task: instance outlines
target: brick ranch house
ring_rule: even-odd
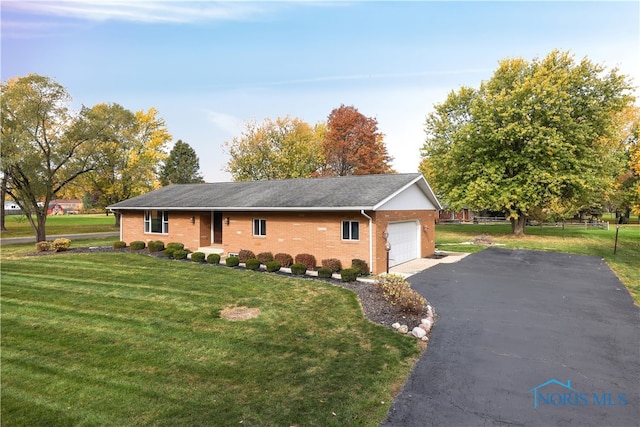
[[[391,243],[390,266],[433,254],[435,250],[435,222],[440,205],[429,185],[420,173],[282,180],[171,185],[112,205],[107,208],[121,215],[120,239],[126,242],[159,240],[165,242],[181,242],[188,250],[225,255],[247,249],[255,252],[288,253],[294,257],[301,253],[313,254],[319,264],[322,259],[339,258],[344,267],[350,266],[353,258],[367,261],[374,274],[386,271],[386,242]]]

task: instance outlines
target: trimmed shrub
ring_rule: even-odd
[[[263,253],[259,253],[256,257],[261,263],[265,265],[269,262],[274,261],[274,257],[272,253],[270,252],[261,252]]]
[[[206,259],[207,263],[216,265],[220,263],[220,260],[221,258],[219,254],[212,253],[214,254],[209,254]]]
[[[380,290],[387,301],[393,305],[397,305],[402,312],[418,315],[423,314],[426,306],[426,301],[421,295],[411,288],[409,283],[400,275],[389,274],[381,277],[376,281],[376,285]]]
[[[171,243],[167,243],[166,247],[167,249],[182,250],[184,249],[184,245],[183,243],[175,242],[169,242]]]
[[[292,274],[297,275],[303,275],[306,273],[307,269],[306,265],[301,263],[295,263],[290,266]]]
[[[42,242],[37,242],[35,245],[37,252],[43,252],[50,251],[51,249],[51,243],[47,241],[40,241]]]
[[[228,267],[235,267],[239,265],[240,261],[238,257],[230,257],[226,258],[225,262]]]
[[[330,269],[333,272],[337,272],[343,269],[342,268],[341,261],[338,259],[332,258],[330,259],[325,259],[321,261],[322,267]]]
[[[266,268],[267,272],[276,272],[280,270],[281,266],[282,265],[278,262],[276,261],[271,261],[266,263]]]
[[[145,248],[146,246],[145,242],[141,241],[134,241],[130,243],[130,249],[133,250],[141,250]]]
[[[122,241],[117,241],[113,243],[113,248],[116,249],[122,249],[127,247],[126,242]]]
[[[167,258],[173,258],[174,256],[174,252],[179,249],[177,249],[168,247],[162,251],[162,255]]]
[[[187,259],[187,257],[188,251],[181,249],[177,249],[179,250],[175,250],[173,254],[173,258],[177,260],[182,260]]]
[[[201,263],[205,261],[205,253],[201,252],[195,252],[191,255],[191,259],[194,263],[195,262]]]
[[[164,250],[165,248],[164,242],[160,241],[149,241],[147,245],[148,248],[150,252],[159,252]]]
[[[52,246],[53,250],[57,252],[65,251],[69,249],[71,242],[71,240],[64,238],[58,238],[53,241]]]
[[[352,262],[351,268],[353,268],[357,269],[360,275],[367,275],[371,272],[370,271],[369,267],[366,261],[359,259],[353,259]]]
[[[324,267],[322,267],[318,269],[318,277],[321,278],[331,278],[333,273],[333,270],[330,268]]]
[[[313,270],[316,266],[316,260],[314,256],[310,254],[305,253],[296,255],[295,260],[294,258],[295,263],[304,264],[308,270]]]
[[[280,263],[282,267],[286,268],[290,267],[293,263],[293,258],[291,255],[284,253],[277,253],[274,257],[274,261],[276,261]]]
[[[239,260],[241,263],[245,263],[249,259],[256,258],[255,253],[250,250],[244,250],[244,249],[239,251],[238,256]]]
[[[245,264],[246,268],[250,270],[258,270],[260,267],[261,263],[258,259],[254,258],[251,258],[247,260]]]
[[[342,282],[351,282],[356,281],[357,278],[359,274],[359,270],[355,268],[349,268],[345,269],[342,269],[340,273]]]

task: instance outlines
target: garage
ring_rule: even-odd
[[[389,223],[388,228],[388,241],[391,245],[391,250],[389,254],[389,265],[394,266],[420,257],[419,248],[419,223],[416,221],[406,221],[404,222]]]

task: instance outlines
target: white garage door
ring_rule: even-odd
[[[388,240],[391,245],[391,250],[389,256],[389,265],[394,266],[420,257],[418,250],[418,224],[416,221],[405,222],[389,223],[388,230],[389,235]]]

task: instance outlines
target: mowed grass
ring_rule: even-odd
[[[85,233],[112,232],[119,231],[115,224],[115,219],[113,215],[86,214],[88,215],[48,215],[45,228],[47,235],[76,234]],[[7,231],[1,232],[0,238],[25,237],[29,237],[34,236],[33,229],[25,216],[13,215],[5,217],[5,224]]]
[[[614,256],[614,247],[616,230],[616,226],[611,226],[609,230],[577,228],[553,228],[527,227],[525,236],[517,237],[511,236],[511,228],[509,224],[489,225],[461,225],[438,225],[436,231],[436,246],[440,249],[450,251],[473,252],[483,250],[485,246],[459,244],[464,242],[473,241],[475,237],[484,236],[490,236],[494,243],[503,244],[505,248],[562,252],[596,256],[604,259],[628,289],[636,302],[640,306],[640,225],[622,225],[619,230],[617,252]]]
[[[393,397],[403,384],[420,352],[417,341],[365,320],[355,293],[326,283],[124,253],[92,253],[2,259],[2,426],[120,425],[189,426],[339,426],[350,425],[377,426],[385,418]],[[260,309],[260,315],[254,319],[233,322],[220,317],[221,309],[237,305]]]

